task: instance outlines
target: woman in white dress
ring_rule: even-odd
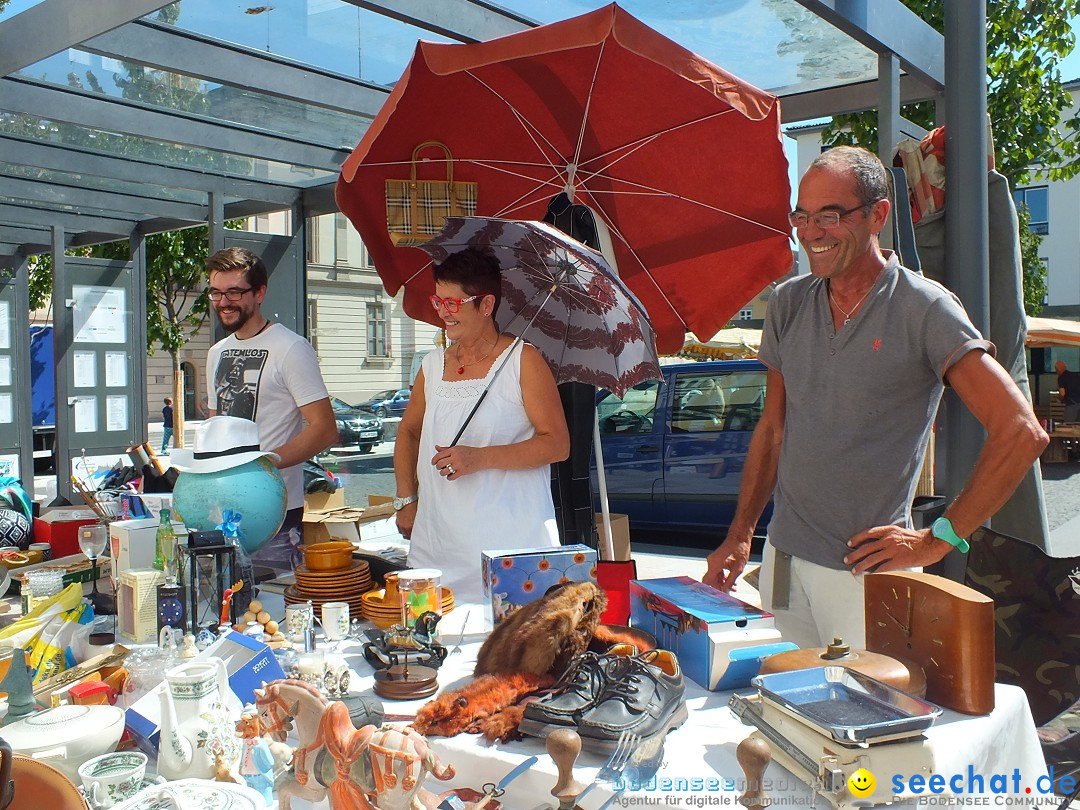
[[[469,249],[453,254],[433,268],[436,284],[432,302],[443,321],[450,348],[429,352],[424,358],[397,435],[395,450],[397,526],[411,542],[408,563],[413,568],[436,568],[442,571],[442,583],[453,590],[456,602],[479,602],[482,598],[480,555],[484,549],[520,549],[559,545],[551,492],[549,465],[568,457],[569,437],[557,385],[545,360],[533,346],[522,342],[512,349],[513,337],[500,334],[496,321],[502,279],[496,260],[477,250]],[[456,446],[449,446],[485,388],[490,390]],[[493,376],[505,358],[505,368]]]

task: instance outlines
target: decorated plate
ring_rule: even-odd
[[[216,810],[264,810],[265,804],[261,795],[250,788],[230,783],[222,783],[198,779],[184,779],[146,787],[127,801],[113,806],[113,810],[174,810],[178,807],[209,808]],[[175,801],[171,796],[178,797]]]

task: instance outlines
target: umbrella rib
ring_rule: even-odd
[[[582,119],[572,161],[576,167],[581,157],[581,152],[585,134],[589,119],[589,115],[595,87],[606,44],[606,40],[602,40],[598,51],[593,73],[590,81],[589,90],[586,97],[585,107],[582,115]],[[573,182],[574,178],[568,178],[568,182]]]

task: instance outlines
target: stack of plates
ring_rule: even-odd
[[[362,608],[361,597],[371,588],[372,584],[368,562],[361,560],[353,560],[347,568],[332,570],[312,570],[302,564],[296,566],[295,571],[296,584],[286,588],[284,594],[286,604],[302,603],[310,600],[318,610],[324,602],[340,601],[349,603],[352,615],[360,615]]]
[[[397,598],[392,598],[388,603],[385,599],[385,589],[377,589],[363,594],[361,605],[361,615],[379,627],[385,629],[395,624],[401,624],[402,618],[400,603]],[[442,586],[442,614],[444,615],[454,609],[454,597],[450,588]]]

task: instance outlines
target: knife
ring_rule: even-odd
[[[473,805],[472,810],[483,810],[491,799],[500,797],[505,791],[507,785],[538,762],[538,756],[532,756],[525,760],[515,767],[500,780],[498,784],[488,783],[484,785],[484,795]],[[450,795],[438,806],[438,810],[463,810],[464,804],[458,796]]]

